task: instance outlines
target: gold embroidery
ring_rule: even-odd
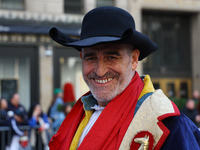
[[[138,150],[148,150],[149,144],[149,136],[145,135],[145,137],[140,138],[136,138],[135,137],[134,142],[141,144],[141,145]]]

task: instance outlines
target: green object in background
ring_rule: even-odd
[[[54,90],[54,94],[62,93],[63,92],[62,89],[58,88],[57,88],[55,89]]]
[[[57,109],[59,112],[63,111],[63,105],[61,104],[60,103],[57,107]]]
[[[186,98],[180,98],[173,97],[169,98],[171,100],[176,104],[180,111],[181,109],[182,111],[183,106],[184,107],[187,100]]]

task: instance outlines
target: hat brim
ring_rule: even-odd
[[[94,45],[101,43],[107,42],[111,42],[120,40],[123,38],[115,37],[105,36],[102,36],[98,37],[91,37],[77,41],[70,43],[66,44],[69,46],[73,46],[86,47]]]
[[[77,39],[73,39],[68,36],[54,27],[49,32],[50,37],[55,41],[64,46],[71,47],[73,47],[79,51],[81,51],[81,48],[85,47],[89,47],[97,44],[111,42],[118,42],[129,43],[134,45],[134,48],[138,49],[140,52],[139,60],[141,60],[146,57],[150,54],[158,49],[158,46],[147,36],[133,29],[127,29],[124,33],[122,37],[103,36],[99,36],[91,37],[84,39],[79,40]]]
[[[50,37],[55,41],[64,46],[74,47],[75,48],[79,51],[82,49],[80,48],[87,47],[101,43],[108,42],[112,42],[117,41],[123,39],[119,37],[105,36],[101,36],[91,37],[84,39],[79,40],[77,39],[73,39],[68,36],[56,28],[54,28],[56,27],[52,28],[49,32]]]

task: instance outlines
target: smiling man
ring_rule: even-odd
[[[135,30],[135,25],[133,17],[127,12],[119,8],[107,6],[108,7],[100,7],[92,10],[86,14],[83,20],[80,40],[71,38],[55,28],[50,29],[50,35],[53,40],[65,46],[73,47],[79,51],[82,62],[82,71],[84,79],[88,86],[90,91],[81,97],[76,103],[61,125],[58,131],[52,138],[49,144],[50,150],[105,150],[129,150],[144,149],[148,150],[155,149],[171,150],[184,149],[199,149],[200,141],[200,133],[198,129],[187,117],[180,113],[176,105],[172,102],[163,94],[162,90],[155,90],[148,75],[140,77],[135,70],[139,61],[146,57],[153,52],[157,50],[158,46],[145,35]]]
[[[114,98],[119,94],[127,87],[134,75],[136,66],[137,66],[139,54],[139,50],[135,49],[134,51],[133,45],[129,44],[103,44],[99,45],[87,48],[83,48],[82,53],[80,53],[80,57],[82,58],[83,62],[82,64],[83,68],[83,76],[85,81],[89,87],[94,97],[97,101],[100,106],[105,106]]]

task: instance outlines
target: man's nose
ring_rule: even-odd
[[[100,77],[102,77],[107,73],[108,69],[108,68],[106,64],[103,60],[99,60],[95,67],[95,70],[96,74]]]

